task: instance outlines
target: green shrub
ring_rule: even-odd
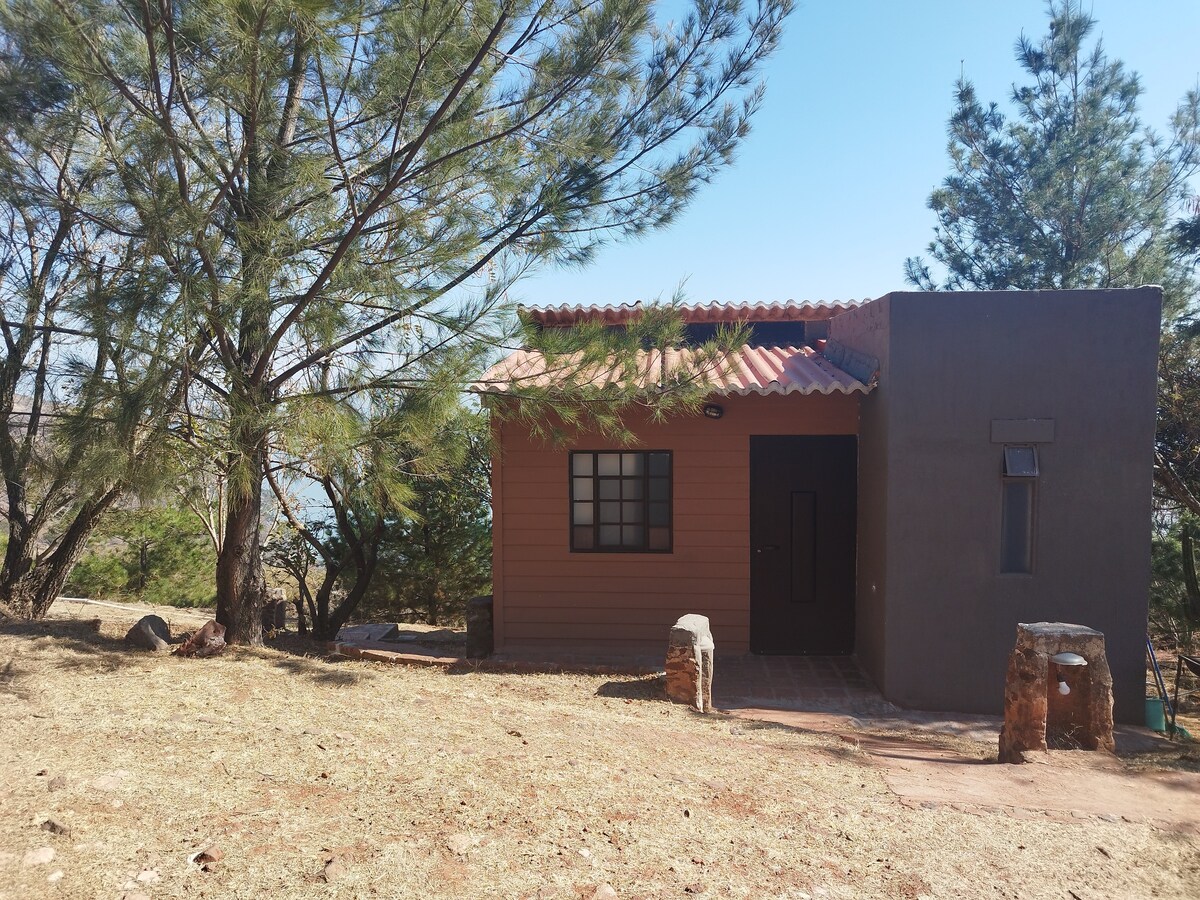
[[[143,506],[114,511],[93,534],[88,551],[74,570],[66,586],[67,593],[98,599],[133,601],[176,606],[212,606],[215,602],[215,552],[205,532],[190,511],[168,506]]]

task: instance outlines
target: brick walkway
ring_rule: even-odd
[[[851,715],[877,715],[895,712],[895,707],[886,701],[851,657],[746,656],[718,657],[715,662],[713,700],[716,708],[730,710],[741,708],[772,708],[798,711],[835,712]]]

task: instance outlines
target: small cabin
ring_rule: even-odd
[[[493,472],[494,638],[498,652],[623,657],[661,652],[671,623],[686,612],[707,615],[721,654],[852,655],[890,701],[910,708],[995,713],[1001,709],[1006,659],[1019,622],[1072,621],[1105,632],[1119,720],[1136,721],[1143,713],[1143,660],[1150,564],[1149,530],[1161,291],[1151,288],[1094,291],[895,293],[861,303],[710,304],[680,307],[689,338],[700,342],[722,324],[747,325],[751,339],[724,360],[701,411],[664,420],[629,419],[636,440],[619,445],[594,433],[571,433],[565,443],[547,441],[499,416]],[[563,328],[588,320],[620,328],[643,310],[637,306],[565,307],[526,311],[541,328]],[[490,369],[478,387],[493,404],[525,379],[539,377],[537,354],[519,350]]]

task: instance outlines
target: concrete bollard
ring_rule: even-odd
[[[685,703],[700,712],[709,712],[712,708],[712,689],[714,644],[708,617],[696,614],[681,616],[670,631],[665,667],[666,675],[666,690],[669,698],[676,702]]]

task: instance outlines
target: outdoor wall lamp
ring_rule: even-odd
[[[720,419],[723,415],[723,407],[717,404],[706,404],[703,408],[703,413],[705,417],[712,419]]]
[[[1078,654],[1071,652],[1061,652],[1051,657],[1050,661],[1061,667],[1087,666],[1087,662],[1085,658]],[[1061,695],[1065,696],[1070,694],[1070,688],[1066,682],[1064,675],[1060,671],[1057,676],[1058,686],[1058,690]]]

